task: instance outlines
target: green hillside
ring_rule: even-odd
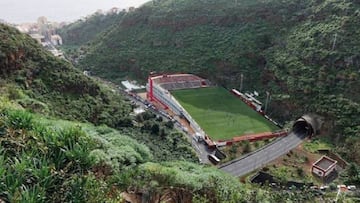
[[[161,0],[150,2],[132,12],[127,13],[121,22],[101,37],[94,40],[90,46],[84,47],[87,51],[85,58],[79,62],[79,66],[107,79],[118,81],[122,78],[127,77],[144,80],[150,71],[165,72],[188,72],[197,74],[226,87],[240,87],[240,75],[244,74],[244,90],[257,89],[264,98],[266,90],[270,92],[272,96],[269,112],[271,116],[284,123],[291,121],[305,113],[312,112],[323,116],[325,121],[323,134],[337,146],[336,150],[350,160],[360,163],[359,152],[356,148],[360,143],[359,108],[360,96],[360,81],[359,77],[360,53],[359,11],[360,5],[358,0],[299,0],[295,1],[289,0],[254,0],[220,1],[206,0],[202,1],[178,0]]]
[[[68,62],[58,59],[42,48],[36,41],[12,28],[4,25],[0,25],[0,36],[2,40],[0,43],[1,58],[0,63],[1,67],[0,78],[0,100],[6,104],[9,103],[28,110],[31,112],[62,119],[92,123],[96,125],[106,125],[118,129],[122,134],[127,135],[137,140],[142,143],[146,143],[154,155],[154,160],[159,161],[165,161],[182,159],[192,161],[196,160],[193,151],[183,135],[168,127],[161,121],[155,120],[155,115],[139,115],[138,126],[133,126],[135,118],[130,115],[133,107],[119,94],[111,87],[99,83],[91,78],[85,76]],[[161,139],[162,145],[158,144]],[[164,140],[165,137],[169,138]]]
[[[14,28],[0,24],[0,178],[0,202],[22,202],[31,203],[54,202],[123,202],[122,193],[134,194],[145,202],[160,202],[165,199],[174,202],[226,202],[271,201],[280,198],[290,198],[296,201],[312,199],[312,195],[301,195],[293,197],[289,194],[281,191],[275,193],[256,189],[257,193],[255,197],[251,192],[252,188],[241,183],[213,167],[191,163],[196,161],[193,150],[185,137],[170,125],[148,112],[135,116],[129,116],[132,108],[125,99],[109,87],[83,75],[67,62],[54,57],[28,36],[19,32]]]
[[[272,114],[285,122],[309,111],[325,116],[325,133],[337,145],[335,150],[354,162],[340,177],[345,184],[360,184],[359,156],[359,72],[359,1],[341,0],[281,0],[217,0],[155,0],[134,11],[112,15],[94,15],[86,20],[76,22],[64,28],[61,32],[72,59],[81,59],[79,66],[105,78],[117,81],[124,77],[144,80],[150,71],[165,72],[193,72],[224,86],[238,86],[241,73],[245,75],[244,88],[250,90],[257,89],[263,96],[266,89],[272,93]],[[144,202],[207,202],[211,203],[230,202],[321,202],[335,199],[332,193],[318,197],[307,188],[294,191],[287,188],[283,190],[243,183],[213,167],[198,164],[193,149],[185,136],[173,128],[172,122],[165,122],[148,112],[135,116],[130,115],[133,107],[114,88],[85,76],[68,62],[56,58],[46,51],[32,39],[13,28],[0,24],[0,202],[122,202],[121,193],[127,193]],[[281,180],[285,179],[283,169],[279,168]],[[83,46],[74,52],[73,47]],[[300,155],[296,160],[306,160]],[[237,152],[236,146],[229,150]]]
[[[236,7],[235,1],[155,1],[155,3],[151,2],[133,12],[127,13],[123,20],[110,31],[98,38],[94,42],[88,49],[89,53],[80,63],[81,67],[91,70],[98,75],[113,79],[124,77],[129,74],[135,77],[144,79],[150,71],[189,71],[206,76],[223,84],[230,81],[235,84],[240,75],[240,71],[247,74],[249,81],[256,79],[260,85],[259,69],[263,69],[264,57],[256,54],[271,45],[271,40],[278,27],[283,22],[273,23],[256,16],[264,12],[281,9],[287,14],[291,14],[292,10],[285,10],[286,4],[268,2],[255,3],[251,1],[240,1]],[[245,19],[251,19],[251,23],[241,22]],[[104,72],[103,67],[110,71]],[[253,88],[253,83],[248,85]]]
[[[66,61],[57,59],[51,53],[44,50],[36,41],[12,28],[1,24],[0,27],[0,35],[1,39],[0,46],[0,91],[2,95],[6,95],[11,99],[23,107],[35,112],[47,115],[60,117],[64,119],[75,119],[81,121],[88,121],[97,124],[104,123],[113,127],[128,126],[131,122],[128,115],[131,110],[130,105],[124,102],[122,96],[111,94],[111,89],[103,87],[93,80],[85,76]]]
[[[110,28],[120,22],[122,18],[126,13],[124,12],[120,12],[118,13],[110,13],[106,14],[98,13],[94,13],[93,15],[89,16],[84,19],[80,19],[59,29],[58,32],[61,36],[65,44],[70,47],[82,45],[89,43],[97,37],[99,37],[102,32],[106,32]]]
[[[184,136],[175,130],[166,126],[164,122],[155,119],[153,115],[139,115],[138,126],[133,126],[134,117],[129,116],[132,108],[123,98],[109,87],[101,84],[84,75],[67,62],[56,58],[42,48],[35,40],[11,27],[0,24],[0,100],[0,201],[11,202],[79,202],[110,202],[119,201],[121,192],[135,185],[130,176],[139,165],[150,161],[155,162],[180,160],[194,162],[196,158],[192,149]],[[147,178],[157,180],[154,175]],[[143,191],[143,187],[139,187],[139,191]]]
[[[273,191],[244,184],[213,167],[196,164],[192,148],[185,137],[170,125],[148,112],[133,117],[129,115],[132,108],[123,97],[109,87],[83,75],[67,62],[54,57],[28,36],[20,33],[14,28],[0,24],[0,172],[0,202],[22,202],[31,203],[54,202],[123,202],[122,193],[132,194],[145,202],[160,202],[164,201],[179,202],[272,202],[282,200],[290,200],[296,202],[313,202],[314,195],[305,189],[294,193],[287,191]]]
[[[228,140],[234,137],[249,134],[253,134],[263,132],[271,132],[278,129],[276,126],[252,109],[239,99],[231,94],[230,92],[223,88],[219,87],[210,87],[206,88],[190,89],[172,91],[172,94],[186,110],[197,122],[204,131],[214,140]]]

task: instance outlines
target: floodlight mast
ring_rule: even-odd
[[[267,113],[268,105],[270,98],[270,92],[266,91],[266,99],[264,113],[266,114]]]
[[[243,82],[244,76],[245,75],[241,74],[240,81],[240,92],[242,92],[243,86]]]

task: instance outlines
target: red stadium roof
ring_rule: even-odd
[[[202,78],[195,75],[189,74],[175,74],[169,75],[163,74],[165,75],[153,76],[155,77],[150,77],[150,79],[154,80],[152,81],[158,84],[175,83],[179,83],[195,81],[204,81],[206,80]]]

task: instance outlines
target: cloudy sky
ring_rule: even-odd
[[[43,16],[47,17],[51,21],[55,21],[59,22],[66,21],[73,21],[83,16],[94,13],[99,9],[108,10],[113,7],[123,8],[127,8],[133,6],[137,7],[150,0],[0,0],[0,18],[8,22],[12,23],[35,22],[39,16]]]

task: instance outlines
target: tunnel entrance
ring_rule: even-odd
[[[301,118],[294,123],[293,128],[293,132],[296,134],[301,135],[312,136],[314,133],[313,127],[305,120]]]

